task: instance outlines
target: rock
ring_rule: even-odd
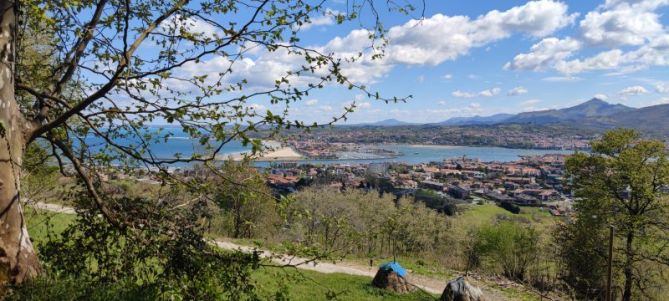
[[[409,283],[406,278],[402,277],[396,272],[390,269],[379,269],[372,282],[372,285],[376,287],[392,291],[398,293],[404,293],[409,292],[414,290],[414,286]]]
[[[485,301],[482,291],[478,288],[472,285],[463,277],[458,277],[458,278],[449,282],[448,283],[441,296],[439,301]]]

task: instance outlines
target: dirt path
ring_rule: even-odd
[[[316,262],[310,259],[306,258],[274,253],[269,251],[241,245],[226,241],[213,240],[212,243],[223,249],[232,250],[236,250],[249,253],[255,250],[259,250],[261,258],[267,258],[278,265],[289,266],[294,266],[300,269],[315,271],[321,273],[340,273],[361,276],[374,277],[376,273],[376,267],[372,267],[343,262],[339,262],[335,263],[322,261]],[[414,277],[410,276],[409,281],[416,286],[428,292],[435,294],[441,294],[446,286],[446,280],[422,277]]]
[[[376,267],[371,267],[343,262],[336,263],[320,261],[316,262],[310,259],[282,254],[276,254],[269,251],[242,245],[227,241],[217,240],[212,240],[211,243],[223,249],[230,250],[236,250],[247,253],[253,252],[254,250],[259,251],[261,258],[265,258],[278,265],[289,266],[295,266],[296,268],[323,273],[340,273],[361,276],[374,277],[376,272]],[[446,286],[446,280],[426,278],[424,277],[413,277],[410,281],[415,285],[420,288],[431,293],[440,294]],[[58,213],[71,214],[77,213],[74,208],[67,206],[58,204],[38,202],[28,204],[34,208]]]
[[[220,248],[228,250],[236,250],[247,253],[255,251],[259,251],[259,256],[279,265],[286,266],[293,266],[297,268],[322,273],[340,273],[359,276],[374,277],[377,268],[346,262],[326,262],[322,261],[316,262],[310,259],[301,257],[273,253],[267,250],[252,247],[221,240],[211,240],[210,242]],[[410,275],[408,279],[410,283],[423,290],[435,294],[441,294],[443,291],[449,279],[444,279],[430,277],[419,275]],[[31,207],[48,211],[67,214],[75,214],[74,208],[58,204],[36,202],[28,204]],[[482,284],[483,283],[473,283],[481,288],[487,296],[491,297],[491,300],[508,300],[500,291]]]
[[[71,214],[75,214],[76,213],[75,209],[71,207],[58,204],[39,202],[29,202],[27,205],[33,208],[43,210],[49,211],[57,213]]]

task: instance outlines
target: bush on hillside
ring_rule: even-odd
[[[447,252],[450,240],[450,224],[446,216],[426,207],[420,202],[414,202],[408,199],[401,199],[397,202],[389,195],[380,196],[375,192],[366,192],[356,189],[347,190],[343,192],[333,188],[315,187],[294,194],[291,201],[285,204],[285,224],[283,234],[287,241],[317,250],[341,254],[355,254],[372,257],[406,254]]]
[[[159,203],[139,198],[122,198],[106,200],[124,226],[116,226],[108,222],[102,217],[94,203],[83,194],[77,201],[79,210],[77,218],[60,236],[50,238],[39,250],[47,270],[45,278],[15,292],[16,299],[39,300],[45,296],[59,296],[58,285],[64,287],[64,299],[89,300],[108,295],[118,295],[117,299],[157,300],[161,299],[224,300],[255,299],[255,288],[248,280],[252,271],[258,267],[259,261],[258,255],[235,252],[224,252],[210,245],[203,237],[207,226],[202,221],[208,218],[209,207],[206,201],[196,201],[188,206],[178,207],[175,199],[166,196]],[[36,292],[37,287],[48,290],[44,295]],[[57,286],[51,290],[50,285]]]
[[[436,210],[449,216],[454,216],[457,212],[457,208],[454,200],[444,196],[442,196],[432,191],[423,189],[418,189],[415,194],[416,201],[419,201],[424,203],[426,207]]]
[[[510,212],[514,214],[519,214],[521,209],[520,208],[520,207],[510,202],[506,201],[502,201],[499,205],[501,207]]]
[[[473,241],[469,247],[469,255],[470,267],[474,267],[486,265],[489,270],[499,269],[507,278],[521,281],[526,280],[528,269],[538,258],[539,249],[538,245],[539,239],[538,233],[530,226],[522,225],[516,222],[510,221],[501,221],[496,224],[483,226],[473,233],[474,237]]]

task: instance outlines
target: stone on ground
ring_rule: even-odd
[[[472,285],[463,277],[458,277],[458,278],[449,282],[444,290],[440,299],[440,301],[485,301],[482,291],[478,288]]]
[[[372,282],[373,286],[391,291],[397,293],[403,293],[410,292],[414,290],[414,286],[409,283],[406,278],[406,272],[396,263],[389,263],[381,266],[379,269]]]

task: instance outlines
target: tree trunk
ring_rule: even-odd
[[[240,236],[242,223],[241,212],[241,208],[240,201],[236,200],[234,202],[234,209],[235,213],[234,222],[234,227],[233,238],[239,238]]]
[[[20,178],[22,159],[25,147],[25,136],[26,122],[22,117],[17,105],[14,92],[14,40],[15,18],[13,6],[15,1],[0,0],[0,9],[4,12],[0,21],[0,285],[5,285],[9,283],[19,284],[38,275],[41,269],[38,259],[31,243],[25,223],[20,198]]]
[[[625,279],[624,282],[623,297],[622,301],[630,301],[632,298],[633,269],[634,258],[633,243],[634,235],[631,230],[627,232],[626,241],[626,248],[625,252],[626,258],[624,269],[624,275]]]

